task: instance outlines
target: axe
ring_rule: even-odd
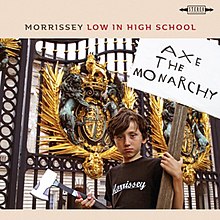
[[[49,191],[50,187],[54,186],[59,188],[65,191],[70,194],[74,197],[77,198],[81,198],[86,199],[87,197],[86,195],[80,192],[70,188],[66,186],[61,183],[56,179],[57,175],[55,172],[49,169],[47,169],[42,177],[35,187],[34,187],[30,193],[33,196],[39,199],[47,201],[49,200]],[[96,199],[95,198],[95,203],[92,207],[92,208],[101,209],[107,209],[107,207],[100,202]]]

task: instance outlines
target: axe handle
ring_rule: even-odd
[[[83,197],[81,198],[85,199],[88,197],[85,194],[80,192],[68,187],[63,184],[59,182],[58,185],[58,187],[70,194],[74,196],[76,198]],[[92,207],[92,208],[97,209],[107,209],[107,207],[97,200],[95,200],[95,204]]]

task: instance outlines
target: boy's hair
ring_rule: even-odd
[[[131,121],[133,121],[137,126],[142,134],[143,140],[147,138],[147,127],[146,122],[143,117],[139,114],[134,112],[133,110],[125,108],[123,108],[119,110],[117,114],[110,119],[108,126],[107,131],[110,137],[110,139],[114,144],[114,136],[122,134],[125,130],[127,130],[129,126]]]

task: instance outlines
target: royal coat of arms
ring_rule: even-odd
[[[92,178],[98,178],[103,175],[103,159],[110,159],[120,161],[122,158],[121,154],[117,151],[116,147],[111,143],[106,131],[109,119],[122,107],[133,108],[136,97],[134,91],[126,86],[126,84],[121,82],[116,74],[111,74],[106,68],[106,64],[100,64],[95,58],[94,54],[89,54],[85,63],[78,65],[72,65],[65,71],[59,68],[57,63],[55,70],[49,65],[42,71],[43,81],[41,89],[42,93],[41,112],[40,116],[41,118],[40,126],[42,132],[49,136],[42,136],[40,141],[41,149],[47,150],[54,154],[68,154],[85,158],[83,165],[84,170],[87,175]]]

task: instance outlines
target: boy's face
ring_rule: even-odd
[[[133,161],[137,159],[141,156],[140,153],[141,145],[147,141],[145,139],[144,141],[141,133],[136,123],[132,121],[131,121],[129,126],[128,129],[121,134],[117,135],[114,136],[114,140],[115,144],[119,151],[123,156],[123,162],[129,162]]]

